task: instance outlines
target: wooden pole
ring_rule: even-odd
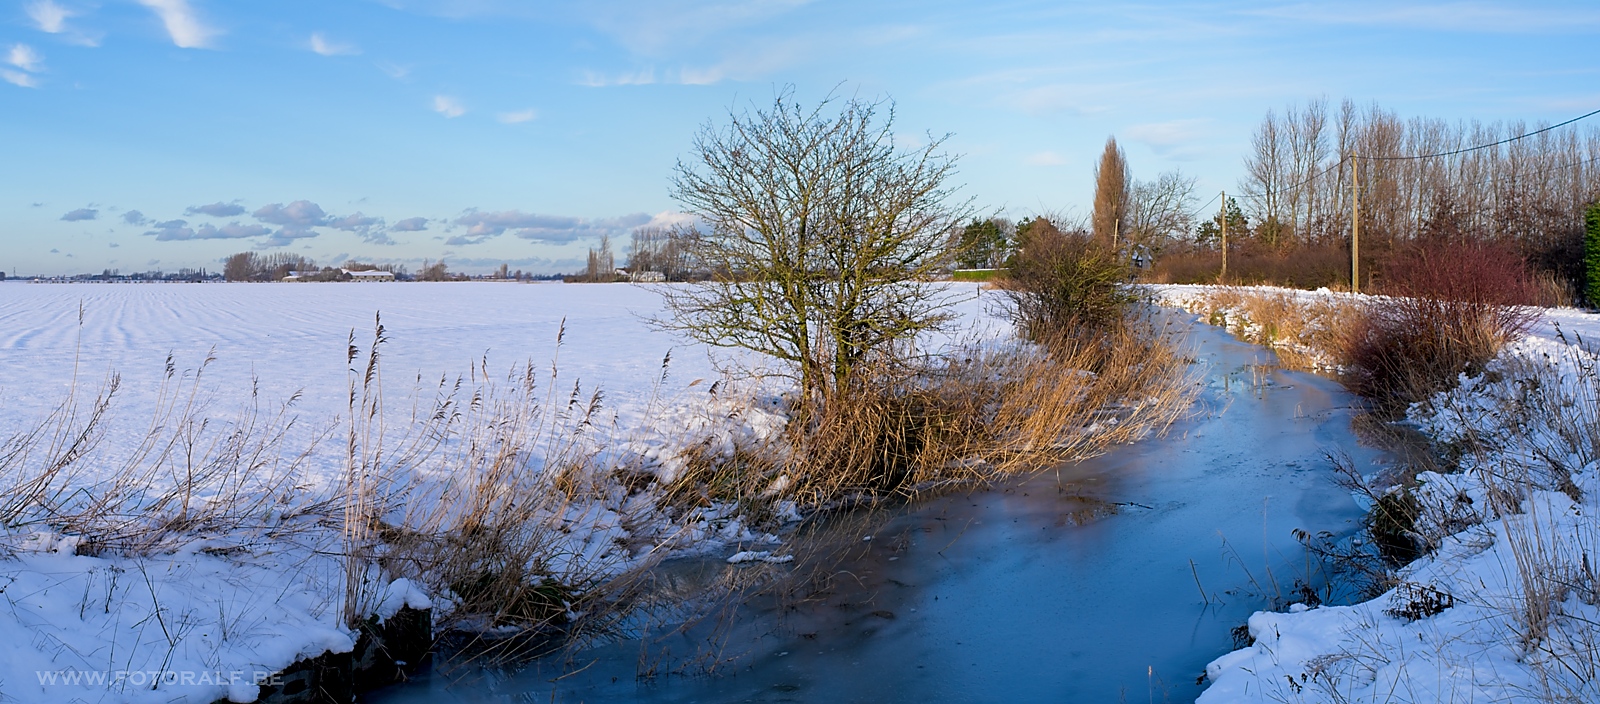
[[[1351,153],[1352,171],[1352,240],[1351,244],[1352,268],[1352,293],[1360,293],[1359,242],[1359,165],[1357,156]]]
[[[1225,279],[1227,268],[1227,198],[1226,198],[1225,190],[1221,192],[1221,270],[1219,276],[1219,283],[1223,283]]]

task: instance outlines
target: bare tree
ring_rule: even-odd
[[[1135,181],[1129,195],[1126,238],[1129,242],[1144,245],[1158,250],[1170,239],[1183,237],[1194,229],[1193,211],[1196,203],[1194,192],[1197,179],[1175,170],[1160,174],[1153,182]]]
[[[423,266],[419,271],[416,277],[418,281],[448,281],[452,279],[445,262],[441,260],[435,263],[425,259]]]
[[[1130,187],[1130,174],[1128,173],[1125,154],[1117,144],[1114,137],[1109,137],[1100,161],[1095,170],[1096,189],[1093,203],[1092,220],[1092,236],[1111,243],[1113,250],[1124,236]]]
[[[1269,110],[1252,139],[1252,154],[1245,159],[1246,175],[1241,185],[1247,193],[1253,190],[1252,213],[1257,223],[1256,235],[1270,246],[1275,246],[1283,233],[1285,219],[1283,209],[1284,189],[1289,183],[1289,174],[1292,170],[1288,157],[1289,148],[1285,132],[1274,112]]]
[[[947,319],[948,294],[929,280],[947,262],[949,237],[969,207],[951,204],[955,158],[941,151],[946,138],[929,138],[923,146],[905,151],[894,146],[892,103],[826,99],[808,111],[785,90],[768,109],[731,113],[724,128],[707,124],[696,137],[692,161],[676,165],[672,195],[706,224],[706,230],[683,240],[695,260],[713,274],[710,282],[663,290],[671,317],[657,322],[710,345],[751,350],[787,363],[810,401],[825,403],[841,391],[864,381],[862,373],[867,362],[893,363],[905,344],[920,332],[937,327]]]
[[[224,277],[226,281],[237,282],[250,281],[254,280],[258,269],[257,256],[254,252],[242,252],[230,256],[225,260]]]

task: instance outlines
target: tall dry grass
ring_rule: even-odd
[[[1346,332],[1359,319],[1360,308],[1350,297],[1342,295],[1311,295],[1293,291],[1242,287],[1212,287],[1182,301],[1187,309],[1204,317],[1208,323],[1224,328],[1242,340],[1272,348],[1286,367],[1304,370],[1333,371],[1341,365]]]
[[[411,578],[452,601],[451,617],[467,624],[538,626],[563,619],[572,595],[613,568],[584,557],[558,554],[566,508],[604,491],[597,446],[589,440],[602,397],[575,387],[561,395],[559,368],[552,362],[547,389],[531,364],[496,380],[483,365],[464,378],[441,378],[429,401],[414,406],[409,418],[397,419],[383,394],[381,351],[388,340],[379,319],[370,344],[362,347],[352,332],[347,360],[351,365],[347,413],[343,420],[343,471],[336,482],[321,482],[313,468],[326,465],[328,441],[339,433],[337,424],[295,435],[297,393],[277,408],[265,409],[254,384],[248,404],[230,417],[215,409],[205,380],[211,357],[186,372],[170,357],[153,407],[136,410],[150,415],[147,430],[132,448],[104,442],[117,407],[121,380],[113,374],[92,394],[77,385],[55,412],[0,444],[0,540],[15,541],[44,530],[65,536],[80,554],[136,557],[171,552],[202,536],[221,546],[216,554],[261,550],[301,554],[305,561],[333,557],[343,565],[342,594],[329,594],[347,627],[356,628],[372,613],[383,587],[398,576]]]
[[[1193,387],[1188,366],[1162,330],[1126,326],[1088,337],[1060,337],[1046,345],[1020,345],[1000,349],[974,350],[958,358],[942,359],[915,376],[893,378],[855,388],[806,426],[790,432],[795,451],[787,463],[774,463],[769,470],[792,485],[792,494],[815,506],[846,497],[889,493],[916,494],[945,484],[992,480],[1010,474],[1041,470],[1063,461],[1095,455],[1110,446],[1162,431],[1189,409]]]
[[[121,388],[121,378],[113,374],[91,394],[75,383],[66,400],[38,424],[13,434],[0,445],[0,526],[12,537],[44,529],[74,537],[78,554],[112,553],[142,555],[172,550],[204,532],[246,541],[308,528],[314,517],[333,505],[332,497],[303,490],[307,459],[328,432],[313,432],[307,447],[290,449],[284,440],[296,425],[293,397],[274,409],[264,409],[254,383],[249,401],[229,419],[215,410],[202,391],[209,357],[192,372],[181,372],[169,356],[145,434],[133,448],[106,447],[105,434]]]

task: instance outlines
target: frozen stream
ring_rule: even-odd
[[[834,568],[830,587],[799,603],[754,598],[725,618],[650,639],[614,642],[511,672],[454,670],[366,697],[372,702],[851,701],[1192,701],[1204,686],[1196,682],[1207,662],[1234,647],[1230,630],[1308,577],[1306,556],[1290,532],[1296,528],[1348,536],[1358,529],[1362,514],[1348,493],[1334,485],[1324,451],[1344,450],[1369,472],[1383,453],[1359,445],[1351,429],[1350,397],[1330,379],[1274,369],[1272,353],[1197,324],[1190,339],[1205,375],[1199,415],[1174,427],[1172,433],[991,491],[948,496],[880,517],[868,528],[836,527],[854,546]],[[751,569],[702,560],[671,567],[686,572]],[[712,663],[720,667],[715,675],[696,674]]]

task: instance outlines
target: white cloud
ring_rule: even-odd
[[[63,215],[60,219],[64,221],[72,222],[97,219],[98,213],[98,209],[94,208],[81,208],[69,212]]]
[[[185,220],[171,220],[153,224],[156,229],[142,233],[148,236],[154,236],[159,241],[177,241],[193,239],[195,233],[193,229],[188,227]]]
[[[1088,115],[1106,112],[1109,108],[1103,101],[1104,97],[1114,91],[1102,85],[1055,83],[1026,89],[1016,94],[1014,98],[1008,100],[1030,114],[1043,115],[1061,113]]]
[[[375,216],[367,216],[359,212],[340,218],[331,218],[326,222],[327,226],[357,234],[365,241],[372,244],[394,244],[385,231],[386,224],[383,218]]]
[[[433,109],[448,118],[454,118],[462,116],[467,112],[463,105],[455,98],[442,95],[436,95],[433,100]]]
[[[1525,3],[1500,3],[1476,1],[1427,3],[1418,4],[1375,1],[1351,6],[1349,2],[1334,8],[1324,3],[1305,3],[1277,6],[1255,11],[1256,15],[1319,26],[1338,24],[1405,28],[1432,31],[1452,31],[1493,34],[1584,31],[1600,24],[1600,13],[1571,8],[1545,9],[1530,7]]]
[[[1148,146],[1153,152],[1163,157],[1175,159],[1184,159],[1196,157],[1199,152],[1197,144],[1203,136],[1201,128],[1203,120],[1185,119],[1165,122],[1136,125],[1126,128],[1122,133],[1130,139]]]
[[[242,224],[238,222],[232,222],[219,228],[207,223],[200,226],[195,232],[194,239],[236,239],[265,236],[271,233],[270,229],[258,224]]]
[[[154,236],[157,241],[179,241],[252,238],[273,235],[272,229],[256,224],[242,224],[236,221],[220,227],[205,223],[196,228],[190,228],[185,220],[172,220],[152,224],[156,228],[142,234],[149,236]]]
[[[497,116],[498,121],[505,124],[517,124],[531,121],[538,117],[538,110],[530,108],[522,111],[508,112],[499,113]]]
[[[28,72],[38,72],[42,67],[43,58],[29,46],[24,44],[15,44],[9,51],[7,57],[7,63]]]
[[[782,71],[816,56],[840,51],[842,45],[864,43],[860,40],[852,42],[831,34],[828,38],[800,37],[762,41],[728,49],[725,56],[715,64],[698,68],[686,66],[677,72],[677,82],[686,85],[710,85],[726,80],[756,80]]]
[[[694,0],[663,0],[647,3],[618,2],[614,0],[583,2],[580,11],[594,27],[616,39],[634,53],[649,55],[660,55],[686,45],[696,45],[719,36],[769,23],[808,4],[809,0],[752,0],[740,2],[701,2]]]
[[[335,42],[331,41],[321,32],[313,32],[309,40],[309,47],[313,52],[323,56],[352,55],[361,53],[359,49],[352,44]]]
[[[38,85],[36,80],[28,74],[7,69],[0,69],[0,75],[5,81],[21,87],[30,88],[36,88]]]
[[[391,78],[397,80],[404,80],[410,75],[411,67],[384,61],[379,61],[374,63],[375,66]]]
[[[305,200],[291,202],[287,205],[276,203],[265,205],[253,212],[252,216],[262,222],[303,229],[327,224],[328,218],[325,212],[318,204]]]
[[[1038,166],[1061,166],[1069,163],[1066,158],[1053,151],[1042,151],[1029,155],[1024,159],[1027,164]]]
[[[613,75],[608,75],[602,72],[586,71],[578,82],[582,85],[593,87],[602,87],[626,85],[649,85],[657,82],[654,68],[648,68],[630,73],[626,72]]]
[[[479,244],[511,230],[516,237],[553,244],[564,244],[579,240],[596,239],[603,235],[622,236],[633,228],[654,223],[657,219],[643,212],[611,218],[590,219],[567,216],[526,213],[515,210],[488,212],[471,210],[454,220],[453,225],[467,228],[465,233],[450,237],[445,244],[454,246]]]
[[[228,203],[218,202],[212,204],[188,207],[185,211],[185,215],[205,215],[213,217],[226,217],[240,215],[246,211],[245,207],[237,203]]]
[[[136,0],[141,4],[151,9],[162,21],[174,44],[181,48],[208,48],[212,39],[218,32],[201,21],[188,0]]]
[[[76,14],[50,0],[39,0],[29,4],[26,8],[26,13],[41,31],[53,34],[61,33],[66,30],[65,21]]]
[[[390,227],[390,231],[403,232],[413,232],[426,230],[428,225],[427,219],[423,217],[413,217],[400,220]]]

